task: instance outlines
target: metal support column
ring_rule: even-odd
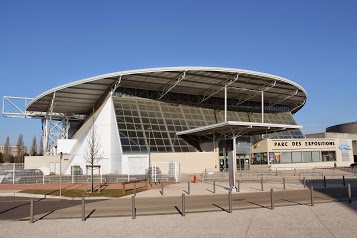
[[[236,188],[236,177],[235,179],[236,171],[237,162],[236,159],[236,137],[234,134],[233,139],[233,149],[230,153],[229,151],[228,161],[229,181],[229,185],[233,191],[234,188],[235,190]]]
[[[262,115],[261,122],[264,123],[264,91],[262,91],[261,94],[262,97],[261,102],[262,100],[261,105],[261,113]]]
[[[225,94],[224,101],[224,108],[225,106],[224,113],[224,118],[226,123],[227,121],[227,86],[226,84],[224,88],[225,92],[224,90]]]

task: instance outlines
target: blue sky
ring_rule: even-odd
[[[124,70],[151,67],[174,66],[214,66],[239,68],[260,71],[285,77],[296,82],[305,88],[308,94],[307,104],[294,116],[298,123],[304,126],[304,133],[319,132],[332,125],[357,120],[357,1],[288,1],[284,0],[256,1],[154,1],[50,1],[31,1],[1,0],[0,5],[0,97],[4,95],[34,97],[47,90],[66,83],[95,75]],[[6,136],[10,136],[11,143],[15,145],[19,133],[23,133],[26,145],[30,145],[33,135],[39,137],[41,133],[41,124],[39,120],[29,119],[9,119],[0,117],[0,144],[5,142]]]

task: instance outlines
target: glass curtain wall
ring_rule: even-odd
[[[147,153],[148,151],[155,152],[193,152],[197,150],[185,141],[177,136],[176,133],[182,131],[208,125],[224,121],[224,111],[162,102],[153,100],[134,97],[120,96],[122,97],[115,96],[113,99],[114,105],[122,148],[124,153]],[[228,111],[227,116],[229,121],[260,122],[261,118],[261,113],[239,112]],[[272,113],[266,114],[266,123],[289,124],[297,124],[290,113]],[[286,132],[288,133],[283,135],[292,138],[300,138],[304,136],[300,130]],[[279,137],[277,132],[275,136]]]

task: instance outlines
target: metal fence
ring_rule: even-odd
[[[61,181],[63,183],[84,183],[91,182],[92,177],[90,176],[91,171],[89,169],[87,175],[79,170],[74,170],[72,174],[68,175],[50,172],[49,168],[43,167],[36,169],[25,169],[24,164],[14,163],[0,163],[0,184],[35,184],[58,183]],[[180,171],[180,164],[173,162],[162,162],[158,163],[153,163],[151,167],[138,173],[126,174],[113,173],[107,174],[100,174],[96,171],[93,177],[93,181],[96,183],[120,183],[141,180],[145,180],[155,182],[159,182],[163,181],[168,182],[180,182],[181,178]]]
[[[184,217],[188,214],[217,211],[225,212],[230,214],[237,210],[262,208],[273,210],[277,207],[296,206],[314,206],[319,203],[346,202],[351,204],[356,196],[355,183],[353,189],[350,183],[345,186],[334,187],[330,189],[317,188],[313,186],[306,189],[297,189],[280,191],[275,187],[270,186],[266,193],[240,193],[229,190],[217,195],[206,196],[203,200],[201,196],[186,196],[186,194],[176,190],[176,196],[164,196],[163,188],[160,192],[161,199],[150,199],[141,198],[137,199],[135,194],[129,199],[106,200],[99,203],[95,202],[86,202],[85,198],[69,200],[60,200],[55,203],[46,203],[47,211],[45,214],[43,209],[39,212],[35,213],[36,209],[43,208],[44,199],[31,199],[30,203],[15,207],[11,204],[3,204],[6,206],[11,206],[10,210],[5,208],[4,213],[8,212],[9,217],[16,213],[25,214],[30,214],[29,221],[32,223],[46,219],[58,219],[77,218],[85,221],[90,218],[109,217],[130,217],[135,220],[137,216],[159,215],[168,214],[176,214]],[[207,189],[205,191],[210,194],[213,192]],[[350,205],[348,209],[354,209]],[[116,209],[113,209],[114,202]],[[77,208],[81,205],[81,209]]]
[[[150,172],[149,173],[153,182],[162,182],[160,181],[167,182],[180,182],[181,180],[180,168],[180,164],[175,162],[154,162],[150,168]]]
[[[338,178],[344,176],[347,178],[356,178],[357,174],[357,168],[307,168],[297,169],[294,168],[290,169],[279,170],[269,171],[236,171],[236,179],[242,181],[257,181],[262,179],[268,181],[282,181],[283,178],[286,178],[290,180],[301,180],[304,178],[307,180],[321,180],[325,178],[329,178],[331,179]],[[200,175],[202,181],[228,181],[229,179],[228,172],[219,172],[212,170],[204,170]]]

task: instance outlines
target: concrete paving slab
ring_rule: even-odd
[[[213,181],[209,182],[204,182],[190,183],[190,194],[188,194],[188,183],[181,183],[166,185],[164,185],[164,196],[179,196],[184,193],[187,195],[209,195],[213,194]],[[260,181],[247,181],[240,183],[240,193],[262,192],[261,185]],[[263,188],[265,192],[270,190],[272,188],[276,191],[284,191],[282,182],[271,181],[267,181],[263,183]],[[156,189],[152,189],[138,193],[136,196],[139,197],[158,197],[162,196],[161,191],[161,187]],[[231,189],[229,186],[228,182],[216,182],[216,187],[215,194],[227,194]],[[304,189],[304,185],[296,181],[293,183],[286,183],[286,190]],[[131,198],[131,195],[122,197],[123,198]],[[317,186],[314,187],[322,187],[321,185]],[[232,192],[236,192],[234,189]]]
[[[251,238],[270,237],[274,237],[278,238],[283,237],[335,237],[339,238],[350,237],[356,237],[357,231],[357,204],[339,203],[330,203],[326,204],[319,204],[314,207],[304,206],[279,207],[274,210],[269,210],[261,208],[235,211],[231,214],[224,212],[215,212],[186,214],[186,218],[176,215],[140,216],[135,219],[128,217],[96,218],[89,219],[83,222],[78,219],[44,220],[40,220],[31,225],[28,221],[0,221],[0,225],[2,229],[2,237],[12,238],[33,237],[50,237],[54,238],[61,237],[119,237],[184,237],[188,238],[193,237],[247,237]],[[331,225],[332,220],[335,225]]]

